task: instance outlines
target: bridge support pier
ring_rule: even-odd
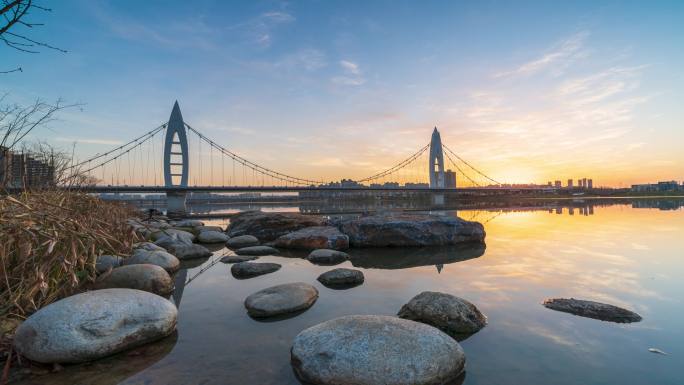
[[[445,203],[445,195],[443,194],[432,194],[432,205],[437,206],[443,206]]]
[[[167,200],[167,216],[170,218],[181,218],[187,216],[186,199],[186,192],[166,192]]]

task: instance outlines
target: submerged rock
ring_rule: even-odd
[[[177,310],[173,304],[162,297],[139,290],[125,289],[106,289],[87,292],[68,297],[40,309],[19,326],[14,337],[14,347],[22,355],[34,361],[45,363],[76,363],[94,360],[165,337],[173,332],[176,326]]]
[[[547,308],[584,317],[619,323],[629,323],[642,321],[642,317],[638,314],[629,310],[608,304],[585,300],[561,298],[546,299],[542,304]]]
[[[167,295],[173,291],[174,285],[173,281],[167,272],[160,266],[149,264],[135,264],[122,266],[114,269],[108,274],[100,276],[93,286],[97,289],[122,288],[135,289],[149,292],[161,295]]]
[[[301,311],[307,309],[313,305],[318,297],[318,292],[316,288],[308,284],[300,282],[277,285],[257,292],[247,297],[244,303],[246,309],[249,315],[256,318],[276,316]]]
[[[274,245],[277,247],[292,249],[324,249],[345,250],[349,248],[349,237],[341,233],[336,227],[328,226],[315,226],[313,227],[307,227],[281,236],[274,241]]]
[[[278,254],[278,250],[269,246],[261,246],[253,246],[241,248],[236,250],[235,253],[239,255],[259,256],[272,255]]]
[[[320,217],[303,215],[298,213],[269,213],[258,211],[245,211],[233,215],[230,219],[230,223],[227,229],[227,233],[230,237],[234,237],[249,234],[255,236],[261,241],[272,241],[281,236],[306,227],[318,226],[322,226],[326,225],[326,220]]]
[[[173,243],[166,249],[171,253],[175,255],[179,260],[202,258],[206,258],[211,256],[212,252],[202,245],[196,244]]]
[[[341,232],[349,236],[350,245],[356,247],[410,246],[421,246],[452,245],[464,242],[483,242],[485,238],[484,228],[481,223],[466,221],[458,217],[424,214],[388,214],[386,215],[376,215],[339,221],[338,226]]]
[[[135,249],[132,255],[124,261],[124,265],[149,264],[160,266],[169,273],[173,273],[179,270],[180,262],[178,258],[163,250],[156,250],[150,251],[143,249]]]
[[[124,260],[121,256],[111,255],[101,255],[96,258],[95,268],[97,273],[100,274],[105,272],[111,268],[115,268],[121,266]]]
[[[291,363],[298,378],[304,383],[316,385],[341,384],[372,385],[388,384],[399,385],[443,384],[452,382],[464,371],[465,355],[459,344],[453,339],[436,328],[424,324],[389,316],[353,315],[333,319],[306,329],[296,336],[291,351]]]
[[[221,263],[231,264],[245,262],[258,259],[260,257],[256,256],[244,256],[235,255],[231,256],[226,256],[220,259]]]
[[[201,231],[197,237],[198,243],[225,243],[230,238],[222,232],[218,231],[210,230],[208,231]]]
[[[312,251],[308,256],[307,260],[314,264],[325,265],[334,265],[339,264],[349,259],[349,255],[343,252],[335,250],[327,249],[320,249]]]
[[[232,249],[236,249],[241,248],[255,246],[259,245],[259,240],[255,237],[251,235],[240,235],[242,236],[231,237],[226,243],[227,246]]]
[[[231,270],[231,274],[236,278],[241,279],[250,278],[274,272],[281,268],[281,264],[271,263],[261,263],[245,262],[241,262],[232,265]]]
[[[399,310],[398,317],[424,323],[434,326],[455,338],[459,339],[465,337],[478,331],[487,324],[487,319],[474,304],[464,299],[445,293],[425,291],[421,293],[413,298]]]
[[[327,287],[337,288],[358,286],[364,282],[364,276],[362,272],[358,270],[342,268],[337,268],[324,273],[319,276],[317,280]]]

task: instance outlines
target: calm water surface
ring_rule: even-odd
[[[281,271],[248,280],[235,280],[230,273],[230,265],[215,262],[230,251],[221,248],[213,257],[178,273],[176,299],[179,303],[178,333],[163,341],[89,365],[73,367],[28,381],[38,384],[298,384],[288,360],[292,339],[303,329],[332,318],[352,314],[394,314],[413,296],[425,290],[446,292],[471,300],[488,316],[489,325],[461,343],[467,355],[466,384],[684,384],[684,302],[684,211],[634,208],[630,205],[614,205],[581,212],[531,211],[506,212],[488,211],[458,211],[460,217],[486,222],[486,248],[472,247],[372,250],[353,250],[354,261],[336,266],[360,268],[365,273],[365,284],[348,290],[331,290],[316,282],[316,276],[332,268],[316,266],[297,256],[263,257],[258,261],[282,263]],[[251,293],[275,284],[302,281],[317,286],[321,296],[311,309],[292,318],[270,322],[255,321],[246,315],[242,301]],[[643,316],[643,322],[628,324],[608,323],[548,310],[540,304],[547,297],[573,297],[607,302],[632,309]],[[667,356],[648,352],[651,347],[668,352]],[[226,224],[221,220],[211,220],[212,224]]]

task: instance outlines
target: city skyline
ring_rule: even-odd
[[[290,174],[325,180],[356,179],[389,167],[428,142],[433,126],[438,126],[444,142],[492,176],[506,183],[538,183],[590,174],[595,185],[622,187],[660,180],[684,180],[682,112],[677,103],[682,97],[684,80],[678,68],[684,67],[681,3],[658,2],[651,5],[579,2],[551,7],[539,1],[521,5],[461,3],[375,3],[370,5],[330,3],[232,3],[200,2],[198,6],[142,4],[132,15],[133,2],[69,2],[57,3],[35,36],[70,52],[65,54],[47,51],[34,56],[5,50],[5,62],[23,67],[23,72],[2,75],[2,89],[16,102],[27,103],[36,98],[85,103],[82,110],[66,110],[48,131],[34,132],[34,139],[45,139],[68,150],[77,141],[76,156],[84,158],[130,140],[166,120],[173,100],[179,99],[186,121],[241,155]],[[169,22],[174,14],[184,15],[183,22]]]

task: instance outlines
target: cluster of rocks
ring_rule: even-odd
[[[166,298],[175,289],[172,275],[179,270],[183,261],[207,257],[212,254],[207,248],[194,242],[209,243],[224,243],[229,239],[220,227],[205,226],[201,221],[191,220],[172,222],[162,216],[146,221],[131,219],[129,223],[137,233],[150,241],[135,244],[130,256],[99,255],[94,263],[98,276],[89,291],[68,297],[44,307],[33,314],[16,329],[13,344],[17,352],[34,361],[44,363],[76,363],[90,361],[169,336],[176,329],[177,307]]]

